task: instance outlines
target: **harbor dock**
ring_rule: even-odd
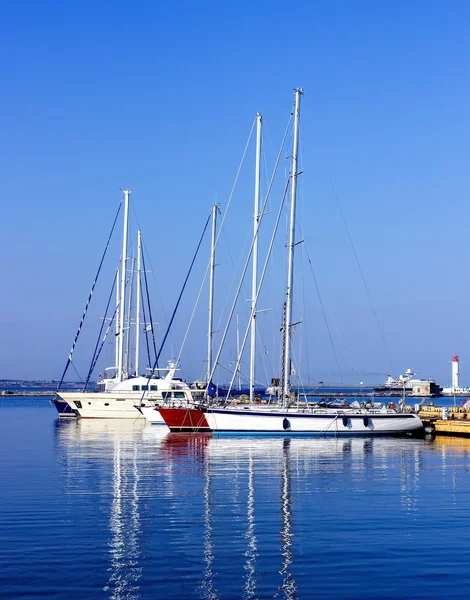
[[[470,409],[463,407],[441,407],[430,405],[420,407],[419,415],[423,423],[426,432],[438,435],[449,435],[466,436],[470,437]]]

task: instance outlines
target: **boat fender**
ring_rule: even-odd
[[[342,418],[342,422],[344,427],[347,427],[348,423],[348,417],[344,416]]]
[[[291,425],[289,420],[286,418],[284,418],[283,421],[283,429],[286,430],[286,431],[291,429]]]
[[[365,416],[363,419],[363,423],[365,427],[368,427],[369,423],[369,417]]]

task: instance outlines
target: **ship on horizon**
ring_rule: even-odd
[[[409,368],[403,374],[399,375],[398,380],[389,375],[383,385],[375,386],[373,389],[374,393],[379,393],[384,395],[397,396],[428,397],[436,397],[442,395],[443,388],[432,379],[421,379],[415,378],[416,372]]]

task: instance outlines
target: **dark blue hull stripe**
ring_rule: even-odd
[[[203,412],[208,414],[241,415],[248,414],[251,416],[258,416],[276,418],[284,417],[293,419],[302,418],[326,418],[330,419],[346,417],[349,419],[362,419],[366,417],[373,419],[379,419],[390,418],[394,419],[398,418],[405,419],[416,419],[416,416],[412,414],[403,414],[399,413],[387,414],[366,414],[368,413],[351,415],[346,413],[337,415],[333,414],[323,414],[309,413],[301,414],[290,412],[280,412],[276,413],[268,412],[262,412],[246,411],[246,413],[242,412],[242,410],[238,411],[220,410],[209,409]]]
[[[250,436],[273,437],[347,437],[394,436],[392,437],[402,436],[413,432],[380,431],[366,430],[363,432],[336,431],[318,431],[314,432],[302,431],[297,432],[291,431],[268,432],[236,430],[224,431],[217,430],[215,431],[205,428],[171,428],[170,431],[174,433],[211,433],[215,436],[234,436],[241,437],[246,435]]]

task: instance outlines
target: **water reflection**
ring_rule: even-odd
[[[201,586],[201,593],[202,597],[208,600],[214,600],[220,597],[215,587],[214,582],[213,564],[214,562],[214,546],[212,538],[213,527],[212,524],[212,500],[211,496],[212,488],[210,460],[206,460],[204,495],[204,505],[205,509],[204,514],[204,565],[203,580]]]
[[[291,476],[290,453],[291,439],[284,439],[282,450],[281,485],[281,530],[280,534],[281,542],[281,552],[282,560],[280,572],[282,577],[282,581],[279,587],[277,596],[281,595],[289,600],[296,598],[296,592],[297,588],[291,572],[291,567],[293,560],[292,548],[293,540],[293,536],[291,520]]]
[[[470,440],[447,438],[432,440],[396,439],[301,439],[214,438],[209,434],[196,435],[170,434],[164,428],[148,426],[139,422],[82,420],[75,422],[56,422],[55,436],[70,514],[76,516],[78,496],[106,514],[103,522],[108,571],[100,573],[101,587],[111,600],[138,599],[152,596],[153,586],[172,585],[184,575],[187,587],[182,597],[200,597],[210,600],[226,597],[241,597],[247,600],[263,597],[309,597],[301,591],[309,578],[304,565],[298,563],[312,537],[301,533],[319,527],[319,533],[328,536],[328,525],[322,526],[322,510],[338,528],[343,521],[352,528],[365,507],[385,516],[393,508],[396,519],[414,515],[432,505],[431,496],[423,491],[436,488],[435,477],[441,478],[441,489],[452,490],[452,505],[458,510],[458,492],[469,487]],[[194,566],[190,573],[180,574],[168,583],[168,579],[178,563]],[[319,543],[311,546],[317,554],[323,552]]]
[[[59,421],[56,426],[58,448],[62,450],[61,456],[65,465],[67,485],[72,496],[76,495],[80,488],[94,488],[98,482],[98,489],[103,489],[110,498],[109,505],[108,529],[109,535],[107,543],[109,564],[107,581],[103,584],[103,589],[111,600],[137,600],[141,597],[140,582],[142,575],[142,551],[140,545],[142,534],[140,514],[140,476],[139,472],[144,428],[141,423],[129,423],[125,421],[95,421],[81,420],[67,423]],[[95,466],[99,467],[102,481],[95,480]],[[153,436],[152,443],[157,439]]]
[[[256,560],[258,555],[257,546],[257,538],[255,532],[255,497],[254,474],[254,460],[251,448],[248,459],[248,491],[246,517],[247,515],[247,527],[245,535],[248,546],[245,553],[246,561],[246,568],[245,586],[243,596],[244,599],[249,600],[256,597]]]

